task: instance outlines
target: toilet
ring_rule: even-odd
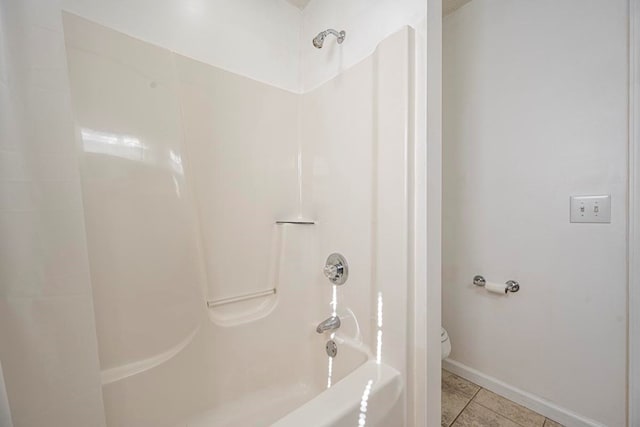
[[[448,357],[451,351],[451,345],[449,337],[446,330],[443,328],[441,328],[441,357],[443,360]]]

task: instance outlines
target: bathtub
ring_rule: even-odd
[[[312,379],[269,387],[244,395],[239,399],[195,415],[184,421],[173,425],[177,427],[235,427],[239,426],[262,427],[313,427],[404,426],[404,393],[402,380],[399,371],[383,363],[378,364],[364,346],[336,337],[338,344],[338,354],[332,361],[322,352],[307,364],[315,373]]]
[[[400,427],[404,425],[405,394],[400,374],[391,366],[376,363],[376,357],[370,350],[371,344],[376,345],[375,334],[368,323],[359,324],[356,315],[346,304],[336,309],[342,324],[334,337],[339,347],[335,358],[329,358],[324,350],[329,334],[316,334],[316,326],[331,312],[319,302],[327,298],[332,290],[326,286],[299,286],[314,281],[308,272],[313,271],[314,257],[304,258],[305,242],[312,239],[310,227],[298,230],[284,226],[283,233],[283,257],[298,268],[282,269],[279,292],[264,298],[263,302],[267,307],[262,317],[234,323],[223,311],[202,308],[199,325],[173,348],[155,357],[103,371],[103,398],[108,427],[256,427],[371,426]],[[234,315],[244,310],[236,305],[232,307]],[[371,313],[363,310],[362,318],[370,318]]]
[[[271,427],[349,427],[362,426],[379,427],[400,426],[404,425],[404,397],[402,380],[399,372],[388,365],[369,360],[332,387],[326,390],[313,399],[274,423]]]
[[[371,426],[400,427],[404,424],[404,391],[400,374],[390,366],[376,363],[376,356],[370,352],[373,334],[367,323],[360,325],[349,306],[338,306],[337,311],[342,323],[334,338],[338,345],[338,355],[332,359],[324,352],[328,334],[316,334],[316,325],[329,314],[327,307],[317,303],[328,296],[331,288],[324,286],[298,286],[314,280],[308,276],[313,266],[303,258],[303,243],[311,238],[312,229],[302,229],[285,236],[284,256],[298,269],[288,268],[281,273],[279,293],[265,298],[268,309],[261,318],[235,323],[219,318],[226,313],[201,310],[199,326],[175,347],[155,357],[103,371],[103,398],[108,427],[256,427]],[[240,308],[234,306],[234,313],[242,312]],[[364,311],[363,319],[371,315]]]

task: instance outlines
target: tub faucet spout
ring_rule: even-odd
[[[317,333],[321,334],[326,331],[330,331],[335,330],[339,328],[341,324],[340,320],[338,316],[333,316],[328,318],[322,322],[317,326],[316,331]]]

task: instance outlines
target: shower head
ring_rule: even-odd
[[[323,46],[324,41],[327,35],[331,34],[337,37],[337,43],[340,44],[343,42],[346,36],[346,31],[341,31],[339,32],[335,30],[331,29],[326,30],[321,32],[313,39],[313,45],[320,50]]]

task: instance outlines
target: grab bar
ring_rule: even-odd
[[[232,303],[247,300],[276,294],[276,289],[269,289],[269,290],[254,292],[236,296],[207,301],[207,308],[213,308],[218,306]]]

